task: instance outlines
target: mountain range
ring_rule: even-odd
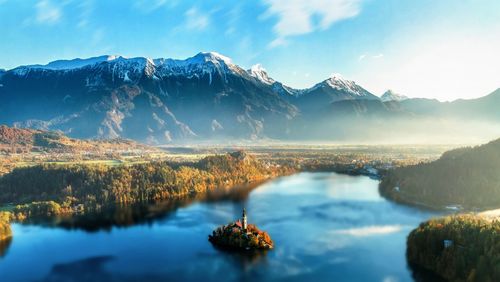
[[[271,78],[260,64],[247,70],[233,63],[231,59],[214,52],[200,53],[184,60],[169,59],[127,58],[120,56],[103,56],[86,59],[60,60],[44,65],[21,66],[10,70],[0,70],[0,124],[23,128],[60,131],[74,138],[128,138],[152,144],[162,144],[171,142],[233,140],[257,140],[262,139],[379,142],[404,138],[411,140],[424,136],[466,138],[475,130],[487,131],[485,138],[500,134],[500,111],[496,110],[500,102],[500,89],[480,99],[445,102],[429,99],[414,99],[389,91],[380,98],[352,81],[335,74],[307,89],[295,89]]]

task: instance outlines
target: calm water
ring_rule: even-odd
[[[302,173],[262,184],[254,190],[245,190],[236,196],[214,196],[210,198],[112,213],[98,223],[89,218],[76,222],[57,221],[41,225],[13,225],[14,237],[0,261],[0,281],[170,281],[174,280],[209,281],[230,280],[337,281],[412,281],[412,275],[405,260],[405,242],[407,234],[422,221],[432,216],[432,213],[394,204],[380,197],[377,187],[379,182],[363,176],[350,176],[327,173]],[[254,223],[270,234],[275,243],[275,249],[264,253],[249,254],[231,253],[215,249],[207,240],[207,235],[218,225],[228,223],[240,215],[243,205],[247,209],[250,223]]]

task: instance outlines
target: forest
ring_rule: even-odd
[[[407,257],[410,264],[415,264],[438,274],[449,281],[500,281],[500,223],[497,219],[492,221],[475,215],[460,215],[433,219],[423,223],[409,234],[407,244]],[[447,239],[448,246],[444,246]]]
[[[447,151],[436,161],[396,168],[387,172],[383,178],[380,187],[381,194],[399,202],[418,204],[441,208],[447,205],[459,205],[469,209],[486,209],[500,206],[500,138],[487,144],[471,148],[464,148]]]
[[[12,235],[12,233],[10,225],[10,213],[6,212],[1,212],[0,210],[0,243],[5,240],[10,238]]]
[[[209,156],[197,162],[178,164],[171,164],[167,162],[152,162],[139,164],[115,166],[97,165],[50,165],[46,164],[30,167],[18,168],[0,178],[0,204],[14,204],[13,213],[15,219],[21,220],[31,216],[43,216],[100,210],[104,206],[111,203],[124,204],[153,202],[165,199],[192,195],[209,191],[221,187],[229,187],[261,180],[280,175],[291,173],[292,169],[284,166],[265,165],[246,153],[241,151],[222,155]]]

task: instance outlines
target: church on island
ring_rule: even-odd
[[[208,237],[210,242],[217,246],[227,248],[244,250],[261,249],[273,249],[273,242],[267,232],[259,230],[254,224],[248,224],[246,209],[244,207],[243,209],[241,218],[231,223],[217,227]]]
[[[242,216],[241,220],[237,220],[235,223],[241,230],[242,233],[247,234],[248,230],[248,228],[247,217],[245,208],[243,208],[242,215]]]

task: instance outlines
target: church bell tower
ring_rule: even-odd
[[[247,230],[247,217],[245,208],[243,208],[242,217],[242,228],[245,233]]]

